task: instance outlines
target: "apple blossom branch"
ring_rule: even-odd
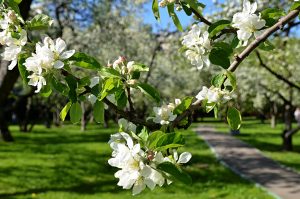
[[[256,38],[253,42],[249,44],[247,48],[243,50],[240,54],[235,57],[235,61],[232,63],[228,69],[228,71],[233,72],[234,72],[245,59],[262,43],[266,41],[272,34],[281,29],[292,20],[296,18],[299,15],[300,11],[300,7],[292,11],[287,15],[279,20],[276,24],[269,28],[265,30],[263,34]],[[197,101],[193,103],[190,107],[190,108],[185,111],[174,120],[172,124],[172,128],[174,128],[184,119],[188,116],[193,113],[194,110],[198,109],[201,105],[202,101],[201,100],[197,100]],[[196,15],[196,12],[195,15],[197,16],[200,14]]]

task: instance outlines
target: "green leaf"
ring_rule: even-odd
[[[100,100],[102,100],[108,95],[112,93],[113,89],[117,88],[116,87],[116,85],[117,81],[113,78],[110,78],[106,79],[103,83],[103,87],[101,92],[101,96]]]
[[[98,99],[94,105],[93,113],[95,121],[98,123],[102,123],[103,125],[104,121],[104,103],[102,101],[98,101]]]
[[[226,70],[226,75],[234,91],[237,87],[237,81],[236,76],[233,72],[227,71]]]
[[[190,6],[184,2],[180,2],[184,11],[186,14],[186,15],[191,16],[193,12],[190,10]]]
[[[78,83],[77,84],[77,80],[73,75],[69,75],[65,77],[65,79],[69,87],[69,91],[68,95],[70,99],[73,103],[77,102],[77,93],[76,91]]]
[[[144,83],[139,83],[137,87],[142,91],[140,92],[142,92],[153,99],[158,103],[160,102],[160,95],[158,91],[154,88],[148,84]]]
[[[173,113],[177,115],[182,113],[189,108],[192,103],[192,102],[194,98],[195,97],[185,97],[179,105],[176,105],[178,106],[174,109]]]
[[[300,2],[296,2],[292,5],[290,10],[295,10],[299,8],[300,6]]]
[[[214,87],[221,88],[223,84],[226,79],[226,76],[223,74],[217,74],[219,75],[215,75],[211,81],[211,83]]]
[[[224,29],[230,26],[231,22],[232,21],[226,20],[221,20],[219,21],[218,21],[214,23],[211,25],[210,26],[208,30],[210,38],[214,37],[215,36],[219,33]]]
[[[80,105],[77,101],[76,103],[73,103],[70,109],[70,117],[71,121],[73,124],[77,124],[80,120],[82,116],[82,110]]]
[[[157,140],[158,142],[159,138],[163,136],[164,134],[165,136],[165,133],[161,131],[154,131],[156,132],[152,132],[149,136],[147,142],[148,147],[149,149],[153,149],[156,148]]]
[[[62,94],[65,96],[68,96],[68,89],[67,85],[66,85],[62,83],[53,76],[52,77],[50,83],[53,89]]]
[[[71,101],[70,103],[69,101],[65,106],[60,113],[60,117],[62,121],[65,121],[66,116],[68,113],[72,105]]]
[[[15,3],[20,4],[22,1],[23,0],[14,0]]]
[[[228,123],[230,126],[232,130],[238,130],[241,126],[242,120],[240,112],[235,108],[234,107],[230,107],[228,110],[227,115],[227,119]]]
[[[169,133],[165,134],[158,138],[157,142],[156,143],[155,150],[166,150],[170,148],[175,148],[182,147],[185,143],[185,141],[183,135],[181,133],[177,133],[178,132],[174,133]]]
[[[202,15],[201,11],[202,10],[198,8],[204,8],[205,6],[204,4],[200,3],[196,0],[186,0],[186,2],[190,8],[191,8],[196,11],[199,15]]]
[[[266,41],[262,43],[259,45],[259,49],[266,51],[270,51],[275,49],[275,46],[268,40],[266,40]]]
[[[29,73],[25,66],[24,67],[25,60],[30,56],[27,54],[20,54],[18,57],[18,66],[19,72],[21,76],[24,83],[27,84],[28,84],[29,80],[28,79]]]
[[[78,52],[76,52],[69,60],[74,62],[73,64],[79,67],[87,69],[98,70],[102,68],[102,67],[98,61],[94,58],[84,53]]]
[[[89,86],[91,84],[91,80],[89,76],[81,78],[78,82],[78,87],[82,87]]]
[[[168,12],[170,17],[172,18],[173,22],[179,31],[183,32],[183,29],[181,24],[179,20],[177,14],[176,16],[174,4],[168,4],[167,6]]]
[[[102,69],[101,67],[100,73],[103,78],[110,77],[112,77],[121,78],[122,76],[118,71],[112,68],[107,67],[103,67]]]
[[[261,16],[266,22],[266,26],[269,27],[270,27],[277,23],[278,20],[283,16],[285,16],[285,11],[281,9],[273,8],[268,8],[266,9],[261,12]]]
[[[30,30],[47,30],[52,24],[53,23],[53,19],[51,18],[47,15],[41,14],[37,14],[39,15],[34,16],[34,18],[29,21],[26,22],[26,27]]]
[[[115,93],[115,98],[117,102],[117,106],[122,109],[122,108],[126,107],[127,103],[127,96],[125,90],[121,89],[119,91]]]
[[[11,0],[6,0],[6,2],[10,8],[14,10],[20,17],[21,15],[20,10],[17,3],[15,1]]]
[[[157,170],[158,169],[172,176],[174,179],[184,183],[185,184],[190,185],[192,184],[192,180],[190,176],[185,172],[183,171],[175,165],[170,162],[163,162],[157,166]]]
[[[135,63],[132,65],[133,71],[138,72],[148,72],[149,71],[149,67],[145,66],[147,65],[136,63]]]
[[[52,90],[50,85],[48,84],[44,86],[43,86],[40,92],[40,95],[43,97],[47,98],[52,94]]]
[[[144,143],[146,143],[148,139],[149,135],[147,130],[145,127],[140,131],[142,132],[138,134],[138,137],[141,138]]]
[[[154,15],[157,21],[158,20],[159,21],[160,20],[159,5],[158,0],[153,0],[152,5],[152,10]]]
[[[214,64],[220,66],[225,69],[228,69],[230,65],[230,57],[233,52],[232,46],[228,44],[223,42],[219,42],[214,45],[213,48],[210,53],[209,58],[212,64]]]

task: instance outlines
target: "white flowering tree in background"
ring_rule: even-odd
[[[162,98],[159,91],[149,81],[144,81],[141,77],[149,72],[149,67],[143,64],[121,56],[116,60],[107,64],[101,63],[94,57],[85,53],[70,49],[65,41],[60,38],[51,38],[38,33],[42,30],[47,30],[54,21],[48,16],[43,14],[36,14],[32,19],[25,21],[21,16],[18,5],[22,0],[0,0],[0,42],[4,47],[2,59],[10,62],[8,69],[18,68],[23,81],[34,88],[35,93],[39,93],[46,97],[55,92],[67,97],[69,101],[61,111],[60,116],[63,121],[69,113],[71,122],[75,124],[80,122],[82,114],[81,102],[90,101],[93,105],[93,112],[95,121],[103,124],[105,106],[109,107],[122,117],[119,121],[119,132],[112,135],[109,144],[113,151],[108,163],[120,170],[115,173],[115,177],[119,179],[118,185],[126,189],[132,189],[133,196],[138,194],[147,187],[152,190],[157,186],[162,186],[176,181],[191,184],[191,177],[182,169],[182,165],[188,162],[192,156],[188,151],[178,155],[177,149],[184,146],[184,138],[176,129],[187,128],[191,125],[191,114],[198,109],[202,109],[208,112],[214,111],[217,116],[219,109],[230,101],[237,88],[237,81],[234,73],[243,61],[257,48],[268,50],[272,49],[271,36],[279,30],[294,22],[299,15],[300,9],[300,3],[291,1],[288,9],[270,8],[257,13],[258,4],[245,0],[240,8],[230,19],[220,19],[216,21],[206,18],[202,12],[205,5],[195,0],[153,0],[153,10],[155,17],[159,19],[159,7],[166,7],[178,30],[184,31],[174,10],[182,10],[188,15],[194,15],[198,20],[185,35],[182,39],[182,55],[198,70],[205,68],[219,68],[219,73],[211,78],[211,85],[198,85],[197,95],[168,100],[168,103]],[[135,96],[142,94],[148,97],[154,102],[153,110],[146,119],[139,117],[136,110],[135,101]],[[241,116],[238,110],[230,105],[227,111],[227,121],[233,130],[239,129],[241,125]],[[82,77],[78,72],[78,68],[94,72],[95,77],[86,76]]]

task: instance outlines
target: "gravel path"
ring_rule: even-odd
[[[218,159],[224,163],[232,170],[243,177],[260,185],[275,195],[283,199],[300,199],[300,174],[282,166],[271,159],[266,157],[257,149],[234,137],[226,134],[216,132],[213,128],[200,127],[194,130],[202,137],[215,153]]]

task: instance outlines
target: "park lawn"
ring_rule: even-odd
[[[13,143],[6,143],[0,142],[0,199],[29,199],[33,198],[40,199],[91,199],[138,198],[149,199],[154,198],[175,199],[199,199],[216,198],[249,199],[262,199],[273,198],[264,191],[252,184],[242,179],[220,164],[203,141],[198,138],[195,133],[189,130],[183,132],[186,137],[186,146],[184,150],[189,151],[194,155],[186,169],[191,175],[193,179],[193,186],[187,186],[179,183],[175,183],[165,188],[157,188],[152,192],[147,190],[141,195],[133,197],[130,191],[120,189],[117,185],[117,180],[113,175],[116,169],[111,167],[107,164],[111,151],[107,144],[110,134],[116,132],[115,128],[106,129],[102,129],[97,126],[88,126],[87,132],[80,132],[79,127],[70,125],[60,128],[45,129],[43,126],[36,126],[34,132],[26,134],[18,132],[16,127],[11,128],[16,141]]]
[[[269,121],[265,121],[263,125],[260,120],[250,119],[245,117],[241,128],[241,134],[236,137],[242,140],[259,149],[267,156],[282,164],[300,172],[300,133],[294,135],[293,140],[294,148],[294,152],[283,151],[281,146],[282,144],[281,134],[284,128],[284,123],[279,123],[275,128],[271,128]],[[210,126],[214,127],[220,132],[229,133],[229,128],[227,124],[223,122],[218,121],[208,118],[207,117],[201,125]],[[295,128],[297,124],[293,124]]]

